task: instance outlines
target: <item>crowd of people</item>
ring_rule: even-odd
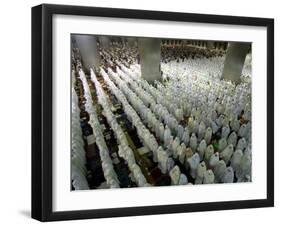
[[[107,49],[100,48],[101,67],[90,71],[91,80],[94,84],[98,99],[98,103],[102,106],[104,116],[113,131],[118,144],[118,154],[127,164],[133,179],[139,187],[152,186],[142,171],[142,166],[136,161],[134,153],[129,146],[124,132],[112,111],[112,104],[98,81],[97,76],[101,77],[112,94],[122,106],[128,119],[137,132],[138,137],[144,147],[148,149],[161,172],[170,176],[171,185],[224,183],[243,182],[251,182],[251,166],[252,162],[251,141],[251,54],[247,56],[241,77],[241,83],[237,85],[221,78],[225,52],[221,50],[217,51],[206,48],[187,47],[183,49],[179,49],[165,46],[161,46],[162,62],[161,60],[162,81],[156,81],[152,84],[142,79],[137,48],[115,44]],[[95,104],[92,99],[83,69],[79,68],[79,75],[83,85],[86,110],[89,115],[89,119],[102,161],[102,166],[107,186],[113,188],[119,187],[119,183],[113,164],[103,137],[102,129],[95,111]],[[83,151],[83,138],[77,122],[79,113],[77,98],[73,93],[72,114],[73,127],[72,134],[72,149],[74,166],[72,174],[73,186],[77,189],[87,189],[85,177],[85,170]]]

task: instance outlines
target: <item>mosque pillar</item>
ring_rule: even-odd
[[[134,47],[135,46],[136,38],[132,37],[128,37],[127,40],[128,46],[130,47]]]
[[[100,58],[98,49],[97,44],[97,40],[95,36],[89,35],[74,35],[73,37],[80,52],[84,68],[85,67],[88,71],[91,67],[96,66],[94,67],[99,67],[100,62]]]
[[[250,47],[250,43],[229,43],[228,46],[225,59],[222,77],[224,79],[232,81],[237,84],[240,83],[240,78],[244,64],[245,59],[247,54]]]
[[[110,38],[106,36],[100,36],[99,39],[100,43],[103,48],[109,48],[110,46]]]
[[[141,76],[146,80],[149,82],[153,82],[155,80],[161,80],[161,73],[160,68],[161,54],[160,43],[160,39],[152,38],[138,38],[138,45],[140,56],[141,72]]]

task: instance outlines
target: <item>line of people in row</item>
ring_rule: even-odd
[[[222,136],[219,142],[221,149],[225,150],[221,155],[223,159],[223,155],[230,156],[235,152],[237,154],[232,157],[236,156],[236,162],[243,157],[245,163],[243,164],[246,166],[245,173],[236,173],[240,179],[240,181],[249,180],[250,174],[251,160],[251,152],[249,147],[246,143],[246,138],[242,137],[247,135],[249,135],[250,128],[250,123],[246,124],[242,124],[240,127],[240,121],[237,119],[230,123],[231,127],[228,125],[222,128],[218,128],[219,126],[223,124],[223,117],[221,117],[212,124],[217,126],[215,128],[215,133],[220,129],[222,130]],[[191,146],[196,150],[197,145],[199,144],[201,152],[202,153],[204,149],[204,143],[206,142],[201,140],[205,130],[209,132],[206,138],[208,144],[210,139],[210,133],[211,129],[209,126],[206,130],[206,126],[201,121],[199,125],[192,117],[189,123],[189,128],[191,128],[191,131],[196,132],[199,130],[199,135],[200,137],[199,142],[191,142]],[[236,132],[237,132],[240,138],[237,146],[235,150],[233,150],[231,150],[235,148],[227,145],[229,142],[229,145],[237,144],[237,136]],[[195,111],[192,111],[193,115],[199,114]],[[243,150],[247,148],[247,150],[244,154]],[[195,134],[192,134],[194,138],[190,140],[194,140]],[[140,67],[131,67],[135,69]],[[229,131],[234,128],[235,131]],[[221,107],[222,106],[217,106],[217,109]],[[187,138],[183,139],[188,142]],[[224,122],[228,122],[225,119]],[[225,145],[226,143],[227,148],[226,149]],[[242,156],[240,155],[242,151]],[[230,172],[233,170],[229,170]],[[196,143],[196,148],[195,146]]]

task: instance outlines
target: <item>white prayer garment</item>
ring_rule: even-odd
[[[239,127],[238,136],[243,137],[245,137],[247,132],[247,125],[246,124],[242,124],[240,128]]]
[[[172,148],[171,146],[173,154],[173,158],[177,158],[178,155],[177,150],[178,146],[180,145],[180,141],[178,137],[177,137],[173,140],[172,144]]]
[[[215,153],[210,157],[209,166],[210,168],[214,169],[214,167],[218,164],[219,160],[219,153],[217,152]]]
[[[227,126],[223,126],[222,128],[222,132],[221,137],[223,138],[227,138],[230,132],[230,128],[227,124]]]
[[[178,157],[181,164],[184,164],[187,153],[187,147],[186,149],[184,142],[183,144],[182,142],[181,147],[178,153]]]
[[[210,184],[214,183],[214,181],[215,177],[213,172],[212,170],[208,170],[204,172],[203,183],[204,184]]]
[[[240,138],[236,147],[236,149],[239,149],[243,151],[247,146],[247,143],[245,138],[243,137],[244,138]]]
[[[221,181],[224,183],[233,183],[234,179],[234,172],[232,167],[227,167],[225,171],[225,174],[223,176]]]
[[[226,165],[230,160],[234,151],[234,148],[232,144],[230,144],[220,153],[220,157],[225,161]]]
[[[158,157],[158,152],[164,152],[163,148],[161,147],[163,146],[159,146],[156,152],[153,152],[153,161],[155,162],[159,162]]]
[[[178,184],[181,185],[186,185],[188,183],[188,179],[187,179],[186,175],[185,175],[181,173],[180,175],[179,182]]]
[[[195,183],[196,184],[202,184],[203,182],[204,177],[204,173],[205,173],[207,169],[206,165],[204,161],[203,161],[198,165],[196,178]]]
[[[177,131],[177,138],[178,136],[181,140],[182,138],[184,133],[184,129],[182,125],[179,125]]]
[[[233,144],[231,145],[236,146],[237,141],[237,137],[236,132],[232,132],[229,136],[227,140],[228,145],[229,144]]]
[[[221,160],[220,160],[216,165],[214,169],[215,181],[215,182],[219,183],[217,182],[221,182],[226,170],[226,165],[225,161]]]
[[[209,126],[206,130],[205,134],[204,139],[208,145],[210,143],[212,136],[212,130]]]
[[[164,145],[167,146],[170,144],[171,140],[171,132],[167,125],[165,126],[164,137]]]
[[[194,127],[193,132],[197,134],[198,134],[199,126],[198,120],[194,120]]]
[[[202,121],[201,121],[199,126],[198,133],[198,139],[201,140],[204,136],[206,131],[206,127],[204,122]]]
[[[251,180],[251,164],[252,164],[251,160],[251,156],[248,154],[243,153],[245,154],[242,156],[240,164],[238,170],[236,171],[236,175],[238,179],[238,182],[247,182]]]
[[[194,126],[195,127],[194,119],[191,117],[190,116],[188,123],[188,130],[193,133],[195,132]]]
[[[248,110],[243,114],[243,118],[246,120],[250,120],[251,118],[251,114],[250,110]]]
[[[230,125],[231,125],[232,130],[236,131],[237,132],[238,132],[240,127],[240,123],[238,119],[237,118],[233,120]]]
[[[184,120],[183,119],[183,110],[179,108],[177,110],[176,108],[175,114],[178,121]]]
[[[185,158],[185,156],[186,152],[185,154],[186,148],[186,147],[184,143],[182,143],[182,144],[178,146],[177,150],[177,154],[179,158],[179,161],[182,163],[180,164],[184,164]]]
[[[159,167],[162,173],[165,174],[167,172],[168,156],[166,152],[164,151],[161,151],[157,152],[158,156],[157,155],[159,166]]]
[[[227,142],[226,138],[222,137],[224,138],[222,138],[219,140],[218,149],[220,152],[224,150],[227,146]]]
[[[178,185],[179,183],[180,175],[181,173],[179,167],[176,165],[169,173],[169,174],[171,178],[171,184],[174,185]]]
[[[192,157],[187,160],[189,164],[190,169],[190,173],[191,177],[195,179],[196,177],[197,172],[197,168],[200,162],[200,157],[198,153],[195,153]]]
[[[231,166],[235,172],[236,171],[239,169],[241,160],[243,156],[243,152],[239,149],[237,149],[233,154],[231,160]]]
[[[182,139],[182,141],[186,144],[184,145],[188,145],[189,141],[189,139],[190,135],[187,127],[186,127],[183,134]]]
[[[213,120],[211,123],[211,125],[213,133],[214,134],[218,131],[219,127]]]
[[[201,141],[197,149],[198,152],[200,157],[200,160],[203,160],[204,154],[207,147],[207,144],[205,140],[204,139],[202,140]]]
[[[185,164],[184,164],[186,169],[189,169],[190,168],[189,164],[188,159],[192,157],[194,153],[193,152],[191,148],[188,148],[184,151],[185,155]]]
[[[173,159],[169,157],[167,161],[167,168],[168,172],[170,172],[174,166],[175,164],[174,160]]]
[[[164,132],[165,130],[163,125],[161,122],[159,129],[159,136],[161,141],[164,141]]]
[[[197,138],[195,134],[196,133],[192,133],[191,137],[190,138],[190,146],[194,152],[195,150],[196,152],[197,144]]]

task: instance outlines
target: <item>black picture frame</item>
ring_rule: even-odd
[[[32,8],[32,218],[42,221],[71,220],[76,219],[116,217],[140,215],[161,214],[202,211],[221,210],[264,207],[270,207],[274,206],[274,19],[260,18],[197,14],[124,9],[58,5],[43,4]],[[267,28],[267,198],[254,200],[200,203],[190,204],[174,204],[168,205],[105,209],[87,210],[79,210],[56,212],[52,211],[52,98],[52,18],[54,14],[75,15],[118,18],[139,19],[204,23],[231,25],[261,26]]]

